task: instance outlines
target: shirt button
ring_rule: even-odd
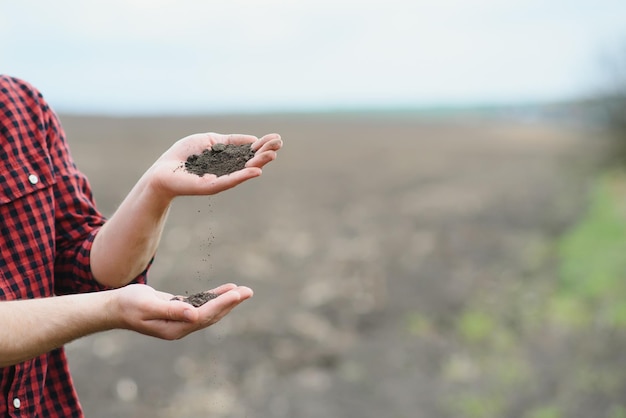
[[[37,184],[39,181],[38,175],[32,174],[28,177],[29,182],[33,185]]]
[[[20,399],[16,397],[16,398],[13,399],[13,406],[17,409],[19,409],[21,405],[21,403]]]

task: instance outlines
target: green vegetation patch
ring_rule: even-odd
[[[626,327],[626,173],[619,171],[600,177],[595,186],[589,210],[585,217],[567,234],[563,237],[559,245],[560,267],[560,285],[551,307],[552,315],[559,323],[575,327],[588,325],[590,321],[607,326]]]

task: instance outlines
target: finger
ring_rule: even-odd
[[[262,173],[261,169],[257,167],[248,167],[226,175],[218,177],[213,174],[206,174],[201,177],[186,173],[180,174],[180,185],[177,192],[178,195],[212,195],[231,188],[245,181],[258,176]]]
[[[222,294],[230,291],[239,287],[233,283],[227,283],[212,289],[206,291],[202,293],[211,293],[218,296],[218,297]],[[186,297],[181,295],[174,296],[170,295],[169,299],[164,299],[170,302],[174,302],[178,301],[186,303],[185,304],[180,306],[184,308],[189,308],[189,303],[185,301]],[[169,295],[168,293],[162,292],[156,292],[165,295]],[[189,319],[186,315],[185,317],[186,320]],[[173,314],[176,312],[171,312],[169,313]]]
[[[242,302],[248,299],[252,296],[252,290],[246,287],[239,287],[229,291],[210,301],[198,308],[199,316],[199,321],[210,325],[219,321],[233,309]]]
[[[237,286],[237,287],[226,292],[222,294],[208,303],[213,302],[213,308],[219,312],[229,311],[237,305],[253,296],[253,291],[249,287],[241,286]]]
[[[262,144],[256,151],[256,153],[261,153],[267,151],[277,151],[281,149],[283,145],[282,139],[278,138],[279,139],[274,139],[270,141],[268,141]]]
[[[238,287],[236,284],[232,283],[228,283],[221,285],[213,289],[209,290],[209,292],[214,293],[220,295],[229,291],[237,288]]]
[[[256,155],[251,159],[246,162],[245,167],[254,167],[261,168],[268,163],[276,159],[277,155],[276,151],[266,151]]]
[[[222,318],[236,306],[243,301],[251,297],[253,293],[251,289],[246,287],[239,287],[235,284],[229,283],[218,287],[209,291],[218,295],[218,297],[210,300],[198,308],[191,308],[188,303],[184,302],[186,306],[182,308],[183,321],[197,323],[212,324],[218,321]],[[171,312],[172,320],[178,320],[176,315],[179,314],[174,310]]]
[[[267,151],[262,154],[255,155],[255,156],[246,162],[246,167],[250,167],[263,168],[266,164],[275,160],[276,158],[276,153],[273,151]]]
[[[221,176],[216,178],[205,186],[204,190],[200,190],[201,193],[208,194],[215,194],[234,187],[243,182],[252,178],[260,176],[262,172],[260,168],[256,167],[249,167],[242,169],[228,175]]]
[[[241,301],[246,300],[252,297],[253,297],[254,293],[252,289],[246,286],[238,286],[237,289],[241,296]]]
[[[280,135],[274,133],[270,134],[264,136],[251,145],[252,151],[256,152],[260,150],[268,143],[274,143],[273,147],[278,146],[277,151],[282,145],[282,141]]]
[[[185,302],[177,300],[167,300],[154,305],[153,316],[151,319],[155,319],[179,322],[195,322],[198,318],[198,313],[194,311],[192,306]]]

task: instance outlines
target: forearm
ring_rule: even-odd
[[[144,270],[157,249],[172,198],[165,198],[155,192],[147,172],[139,181],[124,200],[114,214],[102,227],[96,236],[93,243],[90,261],[92,272],[97,281],[104,285],[114,287],[124,286]]]
[[[71,341],[93,333],[110,329],[115,326],[114,317],[110,314],[111,292],[97,292],[84,294],[35,299],[8,301],[0,302],[0,367],[12,365],[40,355]]]

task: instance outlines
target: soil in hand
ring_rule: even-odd
[[[251,144],[246,144],[238,145],[217,143],[210,149],[206,149],[200,154],[196,154],[189,156],[185,163],[185,169],[189,172],[197,175],[201,177],[205,174],[213,174],[219,177],[243,169],[247,161],[251,159],[255,154],[251,149]]]
[[[195,307],[199,307],[211,300],[216,298],[220,295],[210,292],[202,292],[191,295],[183,297],[179,296],[175,296],[170,300],[176,300],[185,302],[190,304]]]

